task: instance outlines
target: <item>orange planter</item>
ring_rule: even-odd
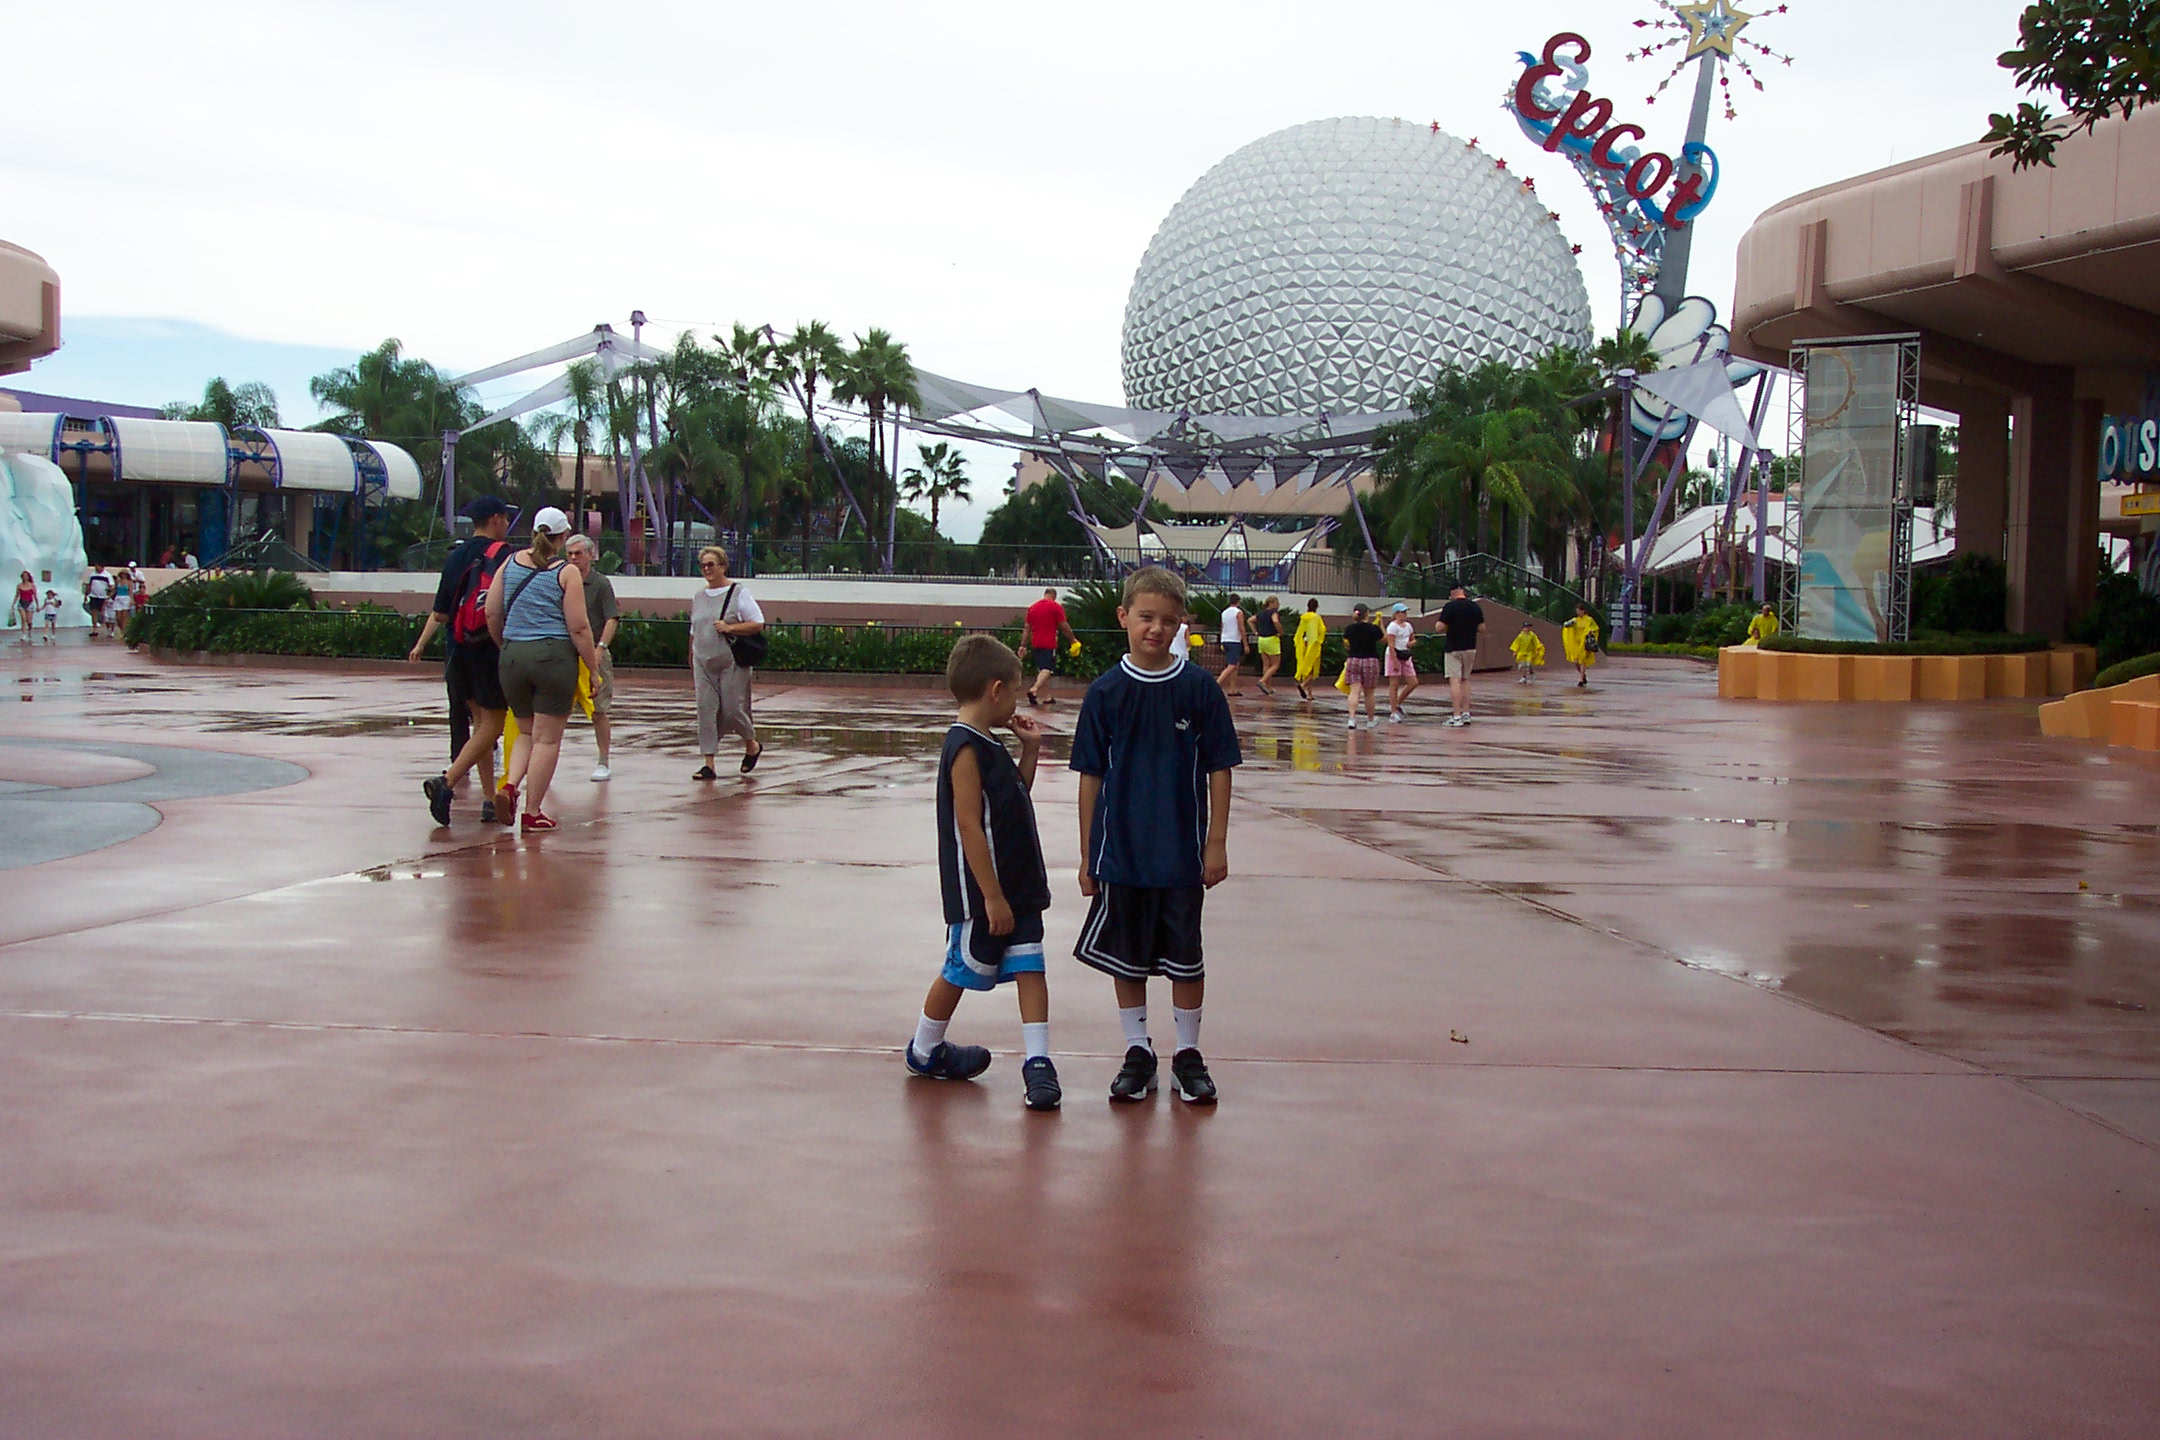
[[[2160,750],[2160,700],[2114,700],[2109,709],[2109,740],[2112,745],[2129,747],[2150,751]]]
[[[2025,654],[1987,656],[1986,693],[1989,697],[2010,698],[2044,698],[2051,693],[2050,684],[2051,655],[2047,652],[2034,652]]]
[[[1920,656],[1918,699],[1936,701],[1959,701],[1984,699],[1987,693],[1988,656]]]
[[[1914,700],[1917,689],[1918,656],[1855,656],[1853,670],[1853,700],[1874,702],[1904,702]]]

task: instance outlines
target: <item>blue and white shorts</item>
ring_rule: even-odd
[[[993,936],[981,920],[962,921],[949,926],[949,946],[941,978],[961,989],[986,992],[1022,974],[1045,972],[1043,915],[1039,913],[1015,915],[1014,931],[1002,936]]]

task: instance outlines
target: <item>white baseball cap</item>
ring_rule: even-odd
[[[561,508],[551,506],[540,509],[534,517],[533,528],[535,533],[544,532],[554,536],[561,536],[567,534],[571,527],[568,516]]]

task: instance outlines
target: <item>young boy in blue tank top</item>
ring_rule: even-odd
[[[978,633],[956,642],[947,667],[948,685],[959,707],[941,753],[937,793],[940,875],[949,948],[940,975],[933,981],[904,1060],[912,1074],[938,1080],[970,1080],[987,1070],[993,1057],[985,1047],[950,1043],[944,1037],[961,995],[1012,981],[1017,991],[1022,1022],[1024,1103],[1030,1110],[1055,1110],[1062,1103],[1059,1081],[1049,1054],[1043,916],[1051,898],[1030,796],[1043,732],[1031,719],[1015,714],[1023,677],[1018,657],[993,636]],[[1018,765],[992,732],[1009,728],[1021,744]]]
[[[1214,1104],[1218,1094],[1198,1046],[1205,981],[1200,919],[1204,892],[1228,877],[1227,830],[1233,768],[1243,759],[1222,686],[1172,647],[1188,601],[1182,580],[1151,566],[1128,578],[1118,616],[1128,635],[1129,654],[1089,686],[1073,737],[1070,766],[1080,774],[1081,891],[1093,900],[1074,952],[1079,960],[1112,976],[1128,1051],[1109,1093],[1114,1102],[1140,1102],[1156,1090],[1158,1065],[1147,1027],[1147,981],[1158,974],[1170,978],[1176,1043],[1171,1068],[1178,1094],[1188,1103]]]

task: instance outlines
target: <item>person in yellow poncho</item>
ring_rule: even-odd
[[[1758,645],[1761,640],[1777,635],[1780,631],[1781,624],[1773,606],[1766,602],[1757,615],[1751,618],[1747,633],[1749,643]]]
[[[1510,649],[1515,658],[1518,683],[1529,684],[1534,680],[1536,671],[1546,663],[1546,648],[1535,632],[1530,621],[1525,620],[1519,633],[1510,643]]]
[[[1562,626],[1564,653],[1566,660],[1578,669],[1578,687],[1587,687],[1587,671],[1598,659],[1600,628],[1585,606],[1578,604],[1575,617]]]
[[[1309,682],[1317,677],[1320,670],[1322,649],[1327,632],[1326,624],[1318,613],[1318,599],[1308,599],[1306,611],[1300,618],[1294,638],[1296,658],[1295,682],[1302,698],[1310,702]]]

